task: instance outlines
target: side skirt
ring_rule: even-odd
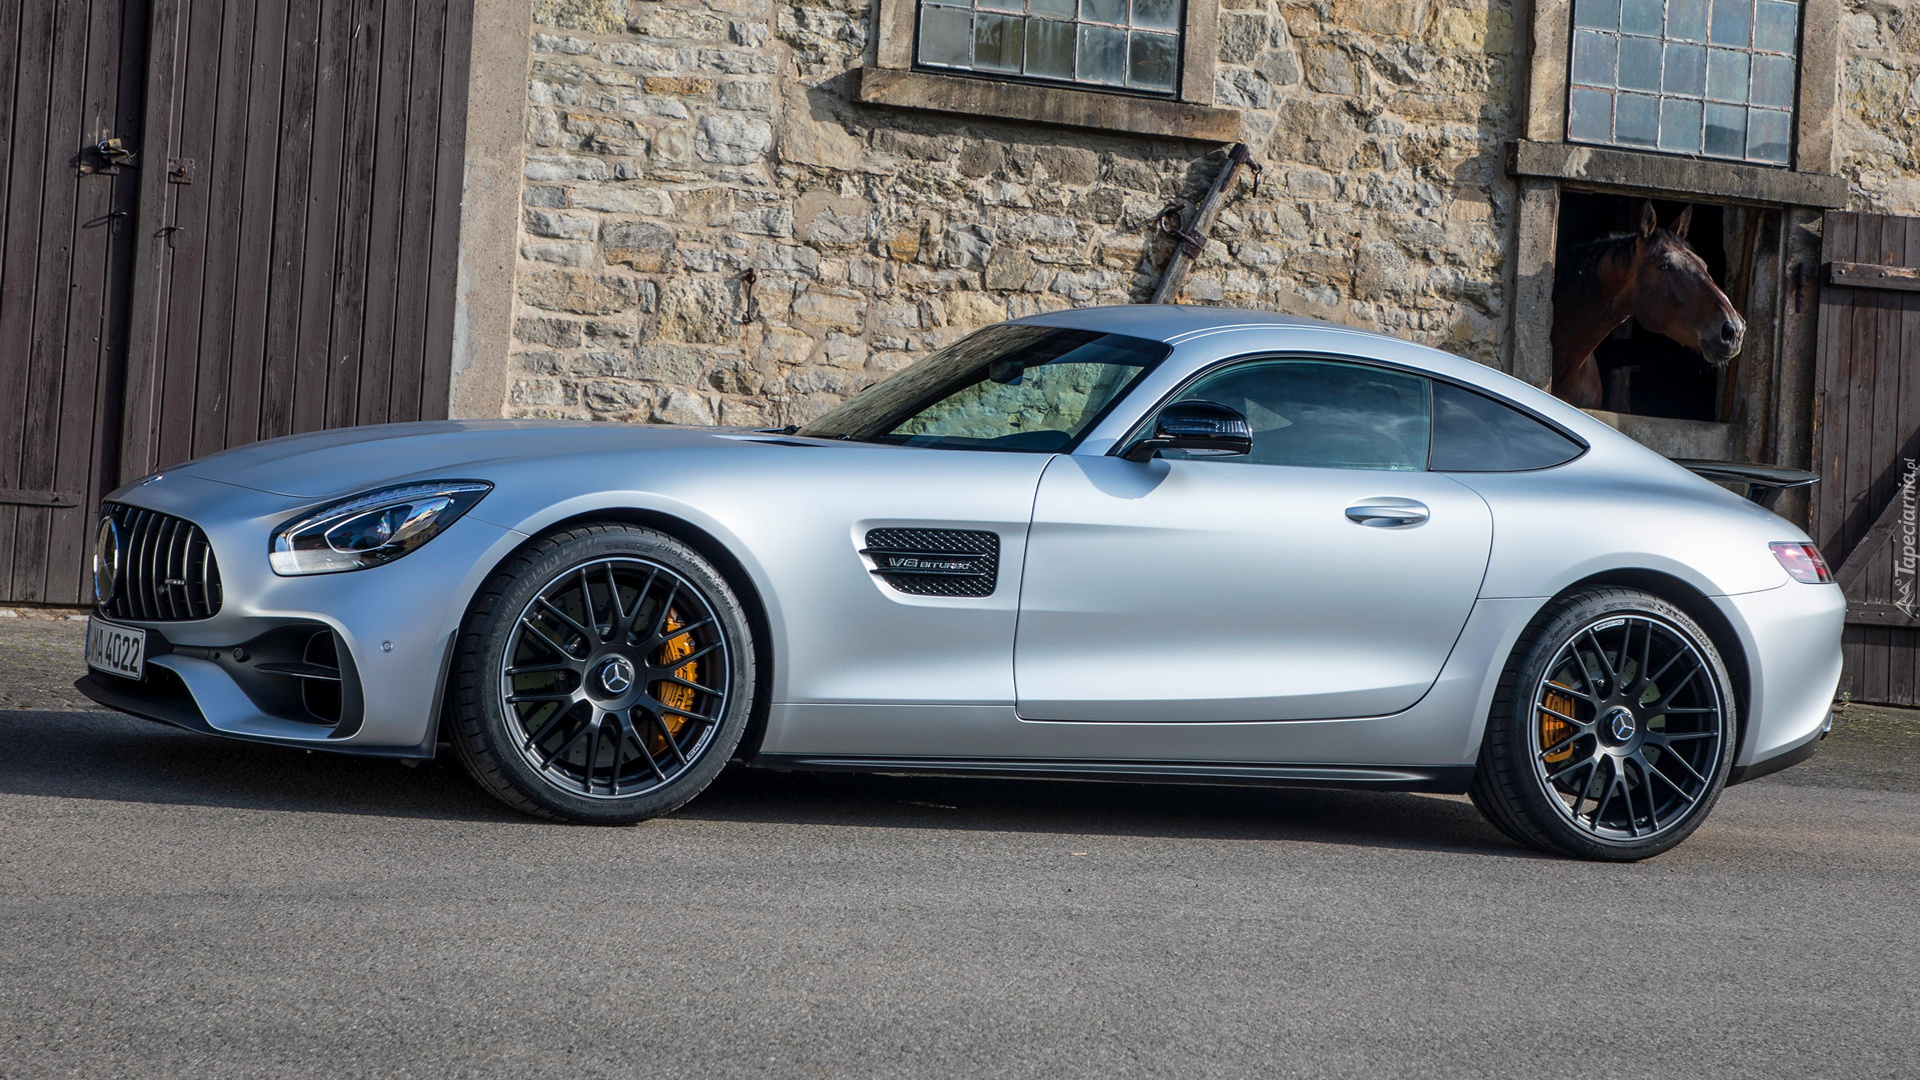
[[[986,777],[1214,785],[1370,789],[1455,794],[1466,792],[1475,769],[1471,766],[1368,767],[1313,765],[1255,765],[1230,763],[1126,761],[1074,761],[1023,759],[969,759],[838,757],[760,753],[750,763],[752,767],[781,771],[828,771],[964,777]]]

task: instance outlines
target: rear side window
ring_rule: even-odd
[[[1433,426],[1429,469],[1442,472],[1495,472],[1536,470],[1561,464],[1580,455],[1584,447],[1556,430],[1514,408],[1477,393],[1436,380],[1433,384]]]

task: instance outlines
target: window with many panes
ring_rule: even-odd
[[[1788,164],[1791,150],[1801,22],[1801,0],[1574,0],[1567,135],[1570,140],[1779,165]]]
[[[915,63],[926,69],[951,70],[986,76],[1043,81],[1172,97],[1178,89],[1183,0],[919,0]]]

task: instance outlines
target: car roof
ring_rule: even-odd
[[[1103,331],[1171,343],[1195,334],[1232,327],[1297,329],[1330,331],[1399,341],[1392,337],[1316,319],[1285,315],[1269,311],[1228,307],[1161,304],[1135,304],[1069,309],[1016,319],[1016,323]]]

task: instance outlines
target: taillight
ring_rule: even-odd
[[[1805,583],[1831,583],[1832,575],[1823,557],[1813,544],[1797,542],[1774,542],[1769,545],[1775,557],[1788,574],[1797,581]]]

